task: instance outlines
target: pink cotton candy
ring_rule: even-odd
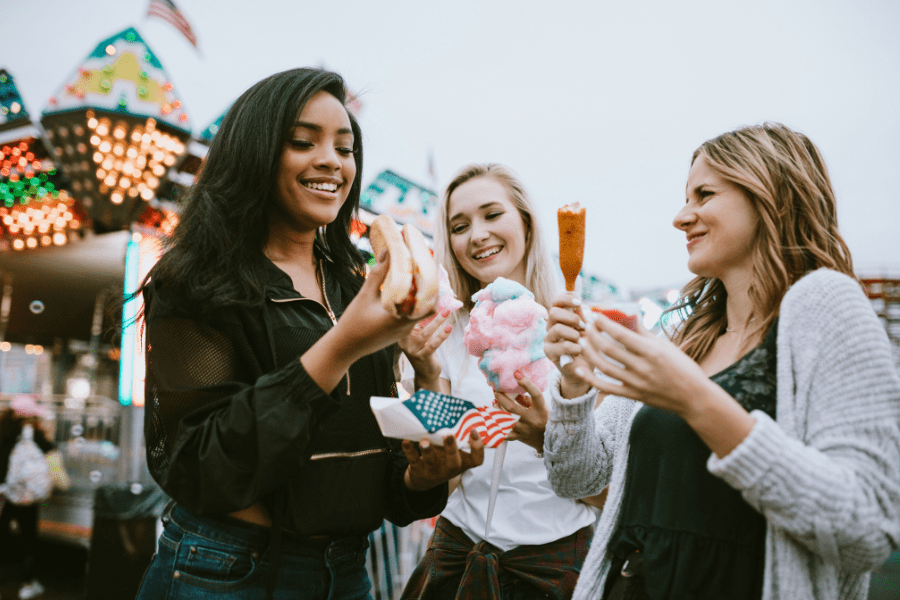
[[[435,315],[421,320],[417,324],[418,327],[424,327],[445,310],[454,311],[463,306],[462,302],[456,298],[454,293],[450,285],[448,273],[442,265],[438,265],[439,291],[439,295]]]
[[[527,393],[517,382],[514,375],[517,371],[531,379],[542,391],[546,389],[548,376],[553,364],[543,354],[543,341],[546,334],[546,323],[548,314],[545,308],[536,302],[532,293],[519,284],[503,278],[499,278],[471,297],[476,303],[471,312],[464,339],[469,353],[480,358],[479,365],[491,388],[514,396]]]

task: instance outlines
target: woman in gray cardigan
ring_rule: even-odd
[[[545,460],[552,486],[564,498],[593,496],[609,485],[608,499],[573,598],[865,599],[869,573],[900,544],[900,382],[885,332],[853,274],[849,250],[838,232],[834,196],[821,153],[808,138],[783,126],[769,123],[730,132],[706,142],[694,153],[684,204],[673,223],[686,234],[689,268],[697,277],[686,286],[670,316],[679,316],[671,341],[628,329],[602,316],[586,326],[572,296],[559,295],[553,307],[544,351],[557,365],[562,354],[576,357],[549,386],[552,404],[545,437]]]

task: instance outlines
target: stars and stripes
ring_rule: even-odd
[[[154,16],[162,19],[173,25],[195,48],[198,47],[197,39],[189,23],[171,0],[150,0],[147,16]]]
[[[498,408],[478,406],[469,401],[425,390],[420,390],[403,403],[428,433],[435,433],[441,430],[450,429],[457,440],[466,440],[472,430],[477,431],[487,448],[494,448],[504,441],[519,418]]]

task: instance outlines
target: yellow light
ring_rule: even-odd
[[[116,49],[114,45],[111,44],[107,46],[105,50],[107,54],[111,56],[115,54],[116,53]]]
[[[147,200],[148,201],[153,198],[154,194],[153,191],[148,188],[145,188],[145,189],[141,191],[141,196],[143,200]]]
[[[117,191],[112,193],[110,197],[110,199],[113,204],[117,204],[117,205],[122,203],[124,198],[122,194],[122,193],[117,190]]]
[[[151,141],[151,136],[149,133],[145,133],[141,136],[141,140],[143,144],[149,144]]]
[[[26,244],[28,248],[33,248],[37,247],[38,242],[35,238],[31,237],[30,237],[26,239]]]
[[[6,352],[11,350],[11,346],[10,342],[4,341],[5,342],[0,342],[0,351]],[[15,241],[21,242],[21,240],[17,240]],[[17,249],[21,249],[21,246],[20,248]]]
[[[129,188],[131,184],[131,180],[130,179],[126,177],[122,177],[119,182],[119,186],[124,189],[128,189]]]
[[[165,157],[164,161],[163,161],[165,165],[170,167],[173,166],[176,161],[175,157],[170,154]]]
[[[101,179],[105,178],[106,174],[107,174],[105,169],[99,168],[101,169],[97,169],[96,173],[97,179]]]
[[[125,152],[125,150],[122,144],[116,144],[116,145],[113,149],[113,153],[117,156],[123,156]]]
[[[102,167],[108,171],[113,168],[113,162],[112,158],[107,157],[102,163]]]
[[[125,139],[126,132],[125,128],[120,126],[114,130],[113,135],[116,139],[121,140]]]
[[[122,172],[126,175],[131,175],[134,171],[134,166],[132,162],[128,161],[123,164]]]
[[[41,245],[46,246],[51,245],[52,241],[51,237],[47,235],[43,235],[41,239]]]
[[[56,217],[54,224],[55,228],[60,229],[64,229],[66,225],[66,219],[62,217],[58,217],[57,219]]]
[[[97,119],[93,117],[90,117],[87,123],[89,128],[93,130],[97,127],[98,123]]]
[[[110,142],[108,141],[103,141],[99,146],[99,150],[104,153],[106,153],[110,152],[111,148],[112,147]]]
[[[21,250],[23,249],[25,245],[22,239],[15,239],[13,242],[13,248],[16,250]],[[8,346],[4,351],[9,350]]]
[[[115,174],[110,174],[104,179],[104,183],[108,186],[112,186],[116,184],[116,178]]]
[[[134,159],[137,155],[137,150],[136,148],[132,146],[133,147],[129,147],[126,153],[128,157]]]
[[[65,244],[66,242],[66,236],[62,233],[56,233],[53,237],[53,243],[56,245],[60,246]]]
[[[142,138],[141,132],[136,129],[132,132],[131,139],[134,142],[140,142]]]
[[[35,345],[34,348],[34,354],[38,355],[42,354],[44,350],[43,346],[39,345]]]
[[[71,221],[73,218],[73,214],[67,211],[63,215],[63,219],[65,219],[67,221]]]
[[[42,221],[38,227],[38,232],[44,234],[48,232],[50,227],[50,224],[46,221]]]
[[[99,123],[96,129],[96,131],[100,136],[104,136],[108,134],[109,130],[109,126],[108,121],[104,119],[104,120]]]
[[[100,152],[95,152],[92,157],[95,163],[101,163],[103,159],[103,154]]]
[[[139,193],[138,189],[136,187],[133,187],[129,188],[127,193],[128,197],[133,198],[134,198],[138,197]]]
[[[164,174],[165,170],[161,165],[156,164],[152,166],[152,171],[155,176],[160,177]]]

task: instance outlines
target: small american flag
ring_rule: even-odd
[[[384,436],[417,441],[425,437],[436,443],[442,443],[444,437],[453,434],[461,448],[469,447],[468,436],[473,429],[478,433],[487,448],[497,448],[505,439],[520,417],[497,408],[476,405],[470,401],[422,389],[406,400],[394,398],[374,397],[369,401]]]
[[[189,23],[171,0],[150,0],[147,16],[156,16],[168,22],[178,29],[191,44],[196,48],[198,48],[197,39]]]

